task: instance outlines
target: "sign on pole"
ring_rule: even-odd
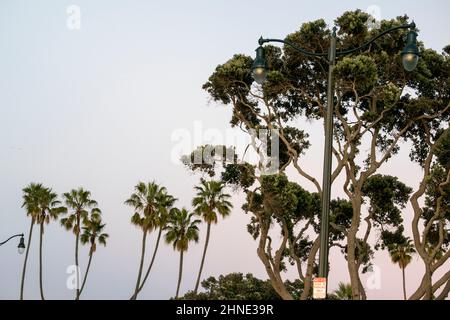
[[[313,299],[326,299],[326,295],[327,279],[322,277],[318,277],[313,280]]]

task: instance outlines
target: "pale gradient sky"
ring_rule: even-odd
[[[95,255],[83,298],[125,299],[130,297],[137,273],[141,234],[129,221],[132,212],[122,204],[138,180],[154,180],[166,186],[179,200],[178,205],[189,207],[197,177],[187,174],[184,168],[171,162],[171,152],[175,144],[171,139],[172,132],[183,128],[193,131],[195,121],[201,121],[204,129],[213,128],[224,134],[229,127],[230,109],[211,103],[201,87],[218,63],[223,63],[235,53],[253,54],[260,35],[282,38],[305,22],[323,17],[329,24],[344,11],[379,6],[382,18],[391,18],[406,13],[416,21],[426,46],[438,50],[450,43],[448,34],[450,5],[449,1],[236,1],[118,1],[106,0],[64,1],[0,0],[0,241],[14,233],[28,232],[29,222],[21,205],[22,187],[33,181],[42,182],[59,193],[81,186],[89,189],[102,208],[110,237],[107,248],[100,247]],[[264,270],[256,255],[256,244],[245,230],[248,219],[236,202],[232,215],[214,228],[203,275],[208,276],[238,271],[266,278]],[[66,267],[73,263],[74,237],[53,222],[46,230],[44,248],[44,287],[47,299],[69,299],[74,293],[66,288]],[[140,297],[148,299],[165,299],[174,295],[178,272],[178,255],[167,245],[160,248],[154,269]],[[14,299],[19,296],[20,274],[24,257],[17,254],[17,241],[0,247],[0,299]],[[399,268],[390,263],[386,253],[378,253],[375,262],[381,269],[381,290],[368,290],[368,298],[401,298],[401,274]],[[304,159],[305,167],[320,179],[323,135],[320,126],[298,121],[298,126],[308,128],[313,146]],[[400,154],[383,172],[397,175],[410,186],[416,187],[420,170],[409,162],[407,145]],[[30,254],[26,283],[25,298],[38,298],[38,235],[36,231]],[[202,248],[203,241],[186,254],[182,292],[193,288]],[[349,281],[345,261],[339,252],[332,252],[331,289],[340,281]],[[71,31],[66,27],[67,7],[73,4],[81,7],[81,30]],[[407,270],[409,292],[417,286],[422,270],[421,262],[417,258]],[[82,266],[86,262],[87,248],[82,249]],[[311,186],[299,180],[305,188],[312,190]],[[153,247],[153,236],[148,248]],[[411,215],[410,207],[404,213]]]

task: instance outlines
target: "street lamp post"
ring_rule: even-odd
[[[21,254],[23,253],[25,249],[24,235],[22,232],[21,234],[17,234],[10,237],[6,240],[2,242],[0,242],[0,246],[5,244],[10,240],[16,237],[20,237],[20,239],[18,247],[18,253]]]
[[[279,42],[287,45],[303,55],[314,57],[321,57],[327,59],[328,67],[327,108],[325,122],[325,137],[324,152],[321,214],[319,265],[318,276],[325,279],[325,297],[327,292],[328,261],[329,245],[329,220],[331,189],[332,151],[333,122],[334,106],[334,83],[333,74],[336,58],[341,56],[348,55],[366,48],[380,37],[399,29],[408,29],[410,30],[406,38],[406,45],[401,53],[403,66],[406,71],[410,71],[414,70],[418,63],[419,51],[417,44],[417,39],[416,26],[413,21],[411,24],[405,24],[391,28],[382,32],[365,43],[358,47],[342,51],[336,51],[336,27],[334,27],[330,38],[330,45],[328,53],[317,53],[306,51],[290,41],[278,39],[259,39],[259,46],[256,50],[256,57],[252,66],[252,75],[256,82],[260,84],[264,83],[267,72],[267,66],[264,49],[262,45],[269,42]]]

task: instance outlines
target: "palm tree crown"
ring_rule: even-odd
[[[398,264],[401,269],[405,269],[409,264],[412,260],[412,254],[416,252],[413,244],[412,243],[411,239],[407,238],[406,238],[404,242],[391,245],[388,248],[392,263]]]
[[[169,215],[168,224],[165,229],[167,232],[165,236],[166,242],[173,245],[173,248],[178,251],[181,252],[187,251],[188,249],[189,242],[193,241],[198,242],[199,238],[199,233],[198,224],[202,222],[199,219],[193,220],[194,213],[190,213],[184,208],[180,209],[176,208],[172,208]]]
[[[192,199],[192,204],[194,207],[194,212],[202,217],[205,222],[210,223],[217,223],[219,213],[223,218],[229,215],[233,206],[229,200],[232,197],[224,192],[225,185],[220,181],[207,181],[202,179],[200,186],[196,186],[195,188],[197,192],[196,196]]]
[[[82,244],[90,243],[90,254],[96,251],[96,245],[97,241],[104,246],[106,246],[106,239],[110,236],[106,233],[102,233],[105,226],[99,218],[92,218],[85,222],[86,227],[83,227],[83,232],[80,237],[80,240]]]
[[[161,187],[154,182],[147,183],[139,182],[135,187],[135,191],[125,203],[135,209],[135,212],[131,219],[131,222],[145,231],[151,231],[159,226],[160,222],[158,218],[158,214],[161,208],[158,200],[162,197],[163,193],[167,195],[165,187]]]
[[[178,199],[167,193],[167,191],[165,187],[161,187],[156,197],[157,209],[157,213],[155,217],[155,225],[156,225],[160,228],[164,229],[166,225],[169,218],[170,211],[172,208],[174,204]]]
[[[46,188],[42,184],[38,183],[32,183],[23,189],[23,202],[22,207],[24,207],[28,216],[31,216],[32,219],[36,220],[39,215],[41,211],[40,206],[40,195],[44,193]]]
[[[63,226],[68,230],[72,229],[74,234],[79,234],[81,230],[81,226],[79,224],[83,223],[84,224],[90,216],[95,219],[99,218],[101,213],[100,209],[97,206],[97,202],[91,198],[91,193],[83,188],[74,189],[69,192],[63,194],[63,198],[67,207],[72,210],[72,213],[68,216],[64,218],[60,221]],[[78,223],[78,217],[80,220]]]
[[[61,205],[61,203],[58,199],[58,195],[53,192],[51,188],[41,188],[38,194],[38,207],[40,212],[37,218],[37,222],[43,224],[44,222],[48,224],[51,219],[57,219],[60,214],[67,212],[67,208]]]
[[[350,300],[353,298],[352,293],[352,289],[351,284],[345,284],[347,283],[340,282],[338,285],[338,289],[335,290],[332,295],[335,299],[342,300]]]

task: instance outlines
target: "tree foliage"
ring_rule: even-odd
[[[445,250],[449,225],[441,217],[446,215],[449,146],[447,136],[450,113],[450,63],[448,46],[441,55],[419,43],[421,54],[417,68],[412,72],[406,72],[403,68],[400,54],[404,46],[404,40],[407,30],[397,29],[353,54],[338,58],[334,71],[335,84],[334,109],[334,142],[333,154],[337,163],[332,173],[332,182],[343,173],[345,182],[343,188],[348,199],[335,199],[332,204],[332,243],[342,249],[346,256],[354,299],[365,299],[359,273],[369,268],[374,249],[381,249],[404,238],[403,212],[409,197],[421,196],[394,177],[380,175],[378,171],[405,146],[404,141],[411,143],[410,158],[426,169],[430,153],[439,160],[425,177],[428,183],[426,207],[417,211],[420,220],[429,225],[425,243],[434,244],[433,254]],[[288,255],[297,267],[300,279],[305,282],[305,291],[309,294],[308,279],[313,273],[317,241],[310,237],[317,232],[317,207],[307,205],[320,202],[322,189],[317,179],[308,172],[299,160],[309,145],[308,134],[292,125],[300,118],[309,121],[323,121],[326,115],[328,64],[325,58],[305,56],[287,45],[280,48],[266,44],[266,57],[269,69],[266,82],[261,86],[255,85],[250,77],[252,59],[242,54],[236,55],[216,68],[203,87],[214,101],[232,107],[231,125],[249,133],[261,129],[278,130],[280,142],[280,174],[266,177],[254,174],[249,164],[227,165],[221,178],[228,183],[242,188],[246,195],[244,210],[253,214],[248,229],[258,243],[258,255],[268,271],[269,278],[277,292],[284,298],[293,298],[285,289],[280,274],[286,267],[284,260]],[[386,30],[410,22],[406,15],[380,21],[379,28],[369,28],[368,23],[372,18],[365,12],[358,10],[346,12],[336,19],[338,51],[355,48]],[[296,31],[286,36],[285,40],[311,52],[327,52],[331,31],[323,19],[305,23]],[[287,167],[292,168],[315,188],[315,192],[305,193],[303,188],[288,181],[283,175]],[[281,233],[281,245],[275,249],[269,230],[274,224]],[[303,260],[309,268],[308,278],[299,266]],[[375,243],[370,243],[370,235],[376,232],[380,235]],[[259,147],[252,142],[254,149]],[[415,236],[416,247],[419,242]]]
[[[269,280],[261,280],[255,277],[250,273],[245,275],[241,273],[232,273],[225,275],[221,275],[217,278],[211,276],[203,281],[201,285],[204,291],[196,294],[192,291],[189,292],[179,299],[188,300],[279,300],[281,299],[272,286]],[[297,281],[294,282],[286,281],[286,285],[289,289],[292,295],[296,296],[300,296],[302,289],[301,282]]]

